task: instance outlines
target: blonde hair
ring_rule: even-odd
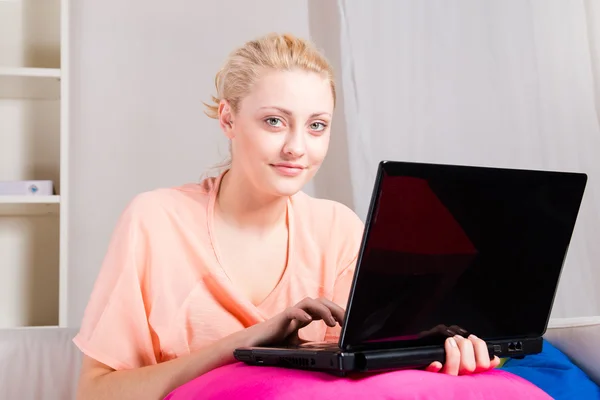
[[[251,90],[256,80],[260,78],[260,73],[266,69],[285,71],[297,69],[309,72],[313,72],[324,75],[329,81],[335,106],[336,98],[336,93],[333,70],[327,60],[310,42],[289,34],[279,34],[273,33],[248,42],[230,54],[225,63],[215,76],[216,96],[211,96],[213,105],[204,103],[207,108],[205,112],[209,117],[219,119],[219,104],[222,99],[227,100],[234,113],[238,111],[240,102]]]

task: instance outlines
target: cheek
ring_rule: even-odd
[[[310,140],[308,147],[308,154],[312,162],[316,164],[322,162],[326,155],[328,150],[329,144],[329,135],[321,137],[315,138],[311,142]]]
[[[258,130],[251,130],[243,132],[243,134],[239,136],[239,141],[243,151],[246,156],[256,159],[271,160],[279,154],[283,145],[283,135],[275,135],[268,132],[261,131],[257,129]]]

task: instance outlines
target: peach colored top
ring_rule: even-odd
[[[325,297],[345,308],[364,226],[353,211],[338,202],[313,198],[302,192],[290,197],[287,203],[289,238],[288,263],[280,281],[264,301],[257,306],[239,294],[220,265],[215,250],[215,240],[212,233],[214,203],[222,175],[215,178],[208,178],[199,184],[192,184],[146,192],[135,197],[120,217],[85,312],[80,331],[73,340],[83,353],[117,370],[134,368],[154,364],[188,354],[234,332],[269,318],[307,297]],[[320,320],[299,331],[300,337],[307,340],[334,340],[339,334],[339,327],[329,328]],[[248,266],[248,273],[260,273],[260,267]]]

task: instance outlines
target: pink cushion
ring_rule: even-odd
[[[415,370],[398,371],[354,377],[340,378],[324,373],[266,367],[254,367],[238,363],[216,369],[180,387],[167,396],[164,400],[219,399],[274,399],[291,400],[351,398],[356,399],[409,399],[414,400],[425,399],[498,400],[515,399],[548,400],[552,398],[532,383],[517,376],[498,369],[489,372],[466,376],[455,377],[442,374]]]

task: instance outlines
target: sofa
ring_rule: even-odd
[[[72,344],[72,339],[78,331],[73,328],[43,327],[0,329],[0,399],[39,400],[67,400],[75,398],[78,377],[80,369],[81,355],[78,349]],[[585,318],[557,319],[551,320],[545,338],[564,353],[600,386],[600,317]]]

